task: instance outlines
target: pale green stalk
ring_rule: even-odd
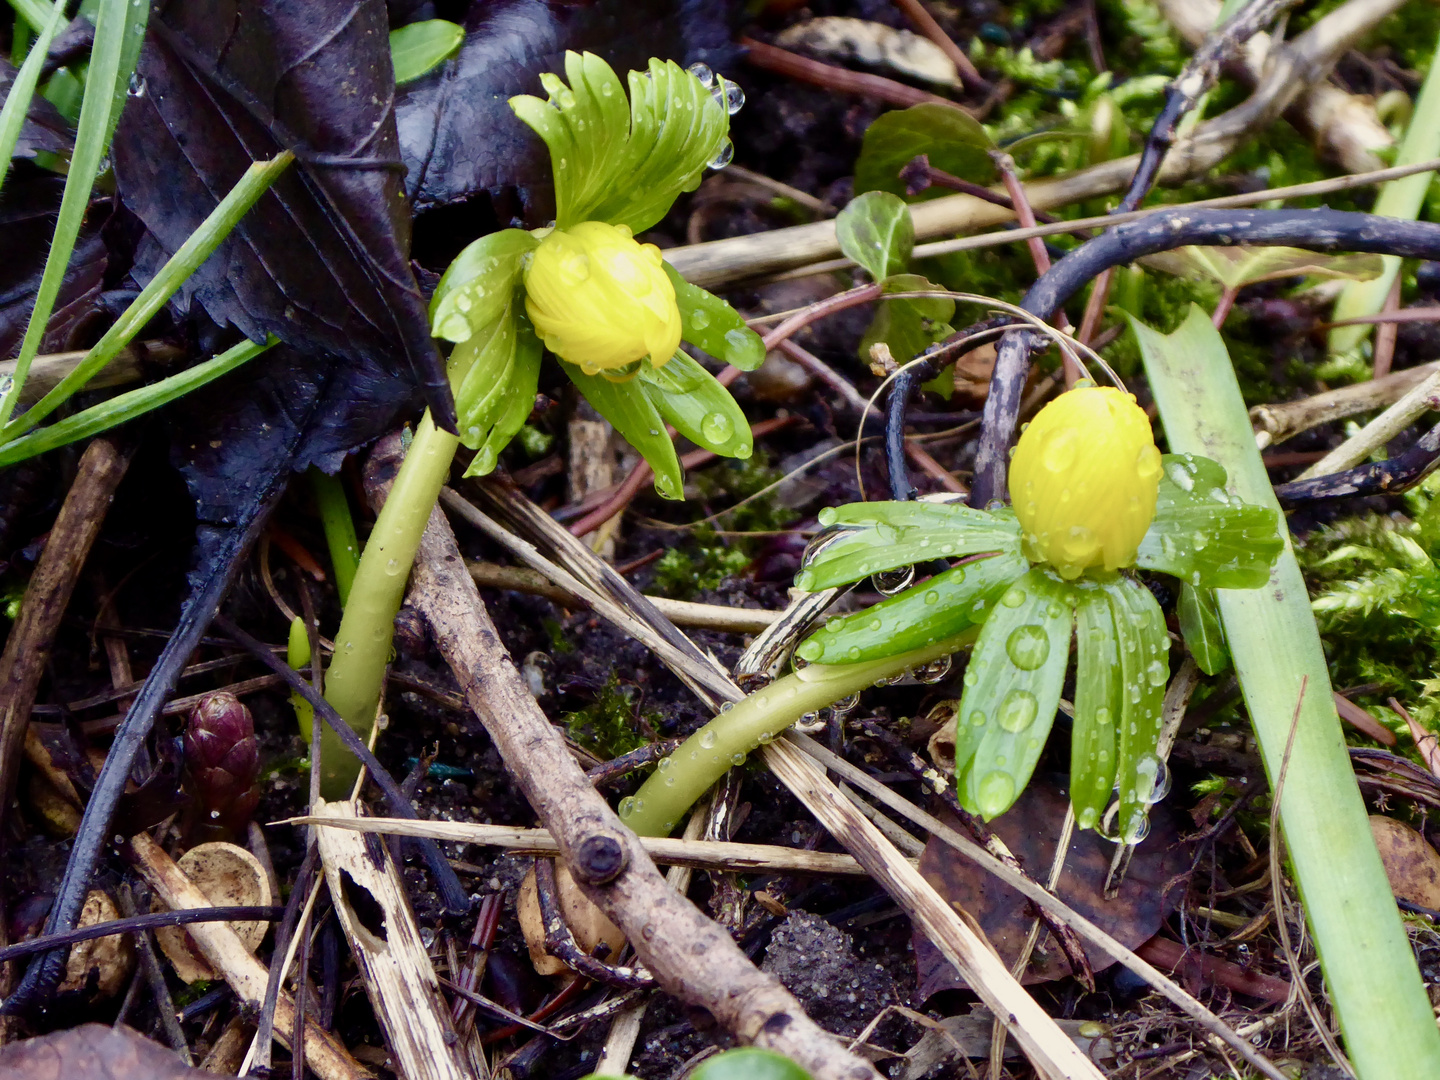
[[[364,741],[373,727],[392,644],[394,624],[424,528],[446,479],[459,442],[457,437],[436,429],[427,410],[420,423],[389,494],[362,553],[335,641],[335,653],[325,677],[325,698]],[[327,726],[322,734],[322,793],[326,799],[347,799],[359,770],[359,763]]]
[[[153,384],[118,395],[56,423],[0,447],[0,468],[110,429],[170,402],[220,377],[264,352],[278,341],[272,337],[262,345],[246,341],[213,358]]]
[[[62,6],[57,4],[50,19],[37,28],[38,36],[12,82],[0,112],[0,188],[3,186],[20,133],[34,94],[47,52],[54,37],[65,24]]]
[[[692,804],[731,767],[741,764],[748,753],[768,743],[804,716],[866,689],[880,681],[893,678],[973,644],[979,628],[971,627],[959,634],[906,653],[862,663],[836,665],[810,664],[768,685],[727,708],[684,742],[644,783],[633,798],[623,801],[619,810],[622,821],[640,836],[666,836],[681,821]]]
[[[1433,1080],[1440,1075],[1440,1034],[1376,847],[1333,703],[1327,666],[1305,584],[1288,541],[1266,587],[1254,590],[1216,590],[1225,632],[1270,781],[1279,775],[1298,702],[1301,709],[1280,804],[1280,819],[1293,871],[1348,1053],[1361,1080]],[[1187,321],[1168,338],[1133,321],[1171,451],[1208,456],[1227,468],[1232,492],[1248,502],[1278,508],[1225,345],[1205,313],[1194,306]]]
[[[343,483],[338,476],[331,476],[313,466],[309,473],[312,492],[315,497],[331,559],[336,588],[342,607],[346,605],[359,562],[360,548]]]
[[[73,152],[49,252],[17,363],[13,381],[0,399],[0,429],[7,426],[47,326],[88,207],[91,191],[125,98],[149,12],[148,0],[100,0],[94,39]],[[2,437],[13,438],[18,432],[7,429]]]
[[[1435,54],[1395,160],[1397,166],[1416,164],[1440,156],[1440,42]],[[1334,308],[1333,320],[1367,317],[1381,312],[1403,260],[1396,256],[1384,256],[1382,274],[1368,281],[1347,283]],[[1374,205],[1373,214],[1414,221],[1417,217],[1435,174],[1429,171],[1387,182],[1380,190]],[[1369,324],[1335,327],[1329,334],[1328,348],[1331,356],[1340,356],[1358,348],[1371,332]]]
[[[287,150],[271,160],[252,164],[236,185],[197,228],[73,370],[32,407],[0,430],[0,439],[13,440],[59,407],[108,364],[173,296],[235,228],[244,215],[294,160],[294,155]],[[15,392],[25,380],[17,365]]]
[[[42,31],[48,22],[57,14],[61,17],[63,26],[63,10],[65,3],[61,2],[52,4],[39,0],[7,0],[14,11],[38,33]]]

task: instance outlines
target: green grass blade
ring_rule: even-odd
[[[1395,160],[1397,166],[1416,164],[1440,156],[1440,65],[1432,62]],[[1333,316],[1335,320],[1363,317],[1380,313],[1403,261],[1397,256],[1384,256],[1384,271],[1375,279],[1347,284],[1335,306]],[[1373,209],[1374,214],[1411,220],[1416,220],[1435,173],[1425,172],[1390,181],[1381,188]],[[1333,328],[1329,336],[1329,352],[1337,357],[1359,346],[1371,333],[1370,325],[1353,325]],[[1436,43],[1436,55],[1440,57],[1440,43]]]
[[[6,425],[0,432],[5,441],[12,441],[46,417],[78,391],[122,350],[232,231],[245,214],[295,158],[287,150],[270,161],[253,164],[237,184],[187,240],[74,369],[29,410]],[[16,390],[24,379],[17,369]]]
[[[0,399],[0,428],[8,424],[33,359],[37,353],[87,210],[91,191],[128,86],[149,10],[147,0],[100,0],[95,34],[76,139],[50,249],[16,367],[14,379]]]
[[[1371,832],[1332,699],[1328,670],[1304,582],[1287,537],[1286,547],[1264,589],[1216,591],[1237,674],[1271,781],[1278,776],[1303,680],[1307,681],[1280,807],[1284,836],[1329,991],[1352,1060],[1362,1080],[1429,1080],[1440,1075],[1440,1035]],[[1195,306],[1184,324],[1168,337],[1132,321],[1172,451],[1202,454],[1221,464],[1230,476],[1232,493],[1252,503],[1279,509],[1260,455],[1229,356],[1208,315]]]
[[[60,17],[62,26],[66,24],[63,15],[64,2],[51,4],[40,0],[7,0],[14,11],[38,33],[42,32],[51,20],[52,14]]]
[[[277,342],[272,336],[264,345],[246,341],[213,358],[154,384],[124,393],[0,447],[0,469],[47,451],[102,432],[144,414],[212,381],[262,353]]]
[[[38,30],[38,36],[20,68],[0,109],[0,189],[8,172],[21,129],[34,94],[47,51],[54,37],[65,24],[62,7],[56,4],[53,17]]]

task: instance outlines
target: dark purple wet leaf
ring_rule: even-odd
[[[137,249],[133,275],[143,282],[151,278],[252,163],[292,148],[300,159],[255,206],[235,232],[186,284],[181,300],[194,299],[218,325],[232,324],[254,340],[270,333],[307,354],[329,353],[354,362],[372,359],[396,371],[411,371],[440,419],[448,415],[449,393],[419,290],[409,267],[410,217],[404,196],[396,143],[386,12],[382,0],[282,0],[236,5],[207,0],[164,3],[153,17],[138,69],[139,81],[117,131],[113,154],[121,199],[149,230]]]
[[[64,185],[63,178],[17,162],[0,191],[0,250],[6,253],[0,264],[0,356],[11,357],[18,353],[41,278]],[[76,244],[51,320],[41,344],[41,353],[67,349],[73,329],[91,312],[94,299],[99,296],[108,256],[98,229],[88,221]]]
[[[43,1036],[11,1043],[0,1050],[0,1080],[71,1080],[82,1077],[88,1080],[202,1080],[219,1075],[185,1066],[174,1052],[142,1036],[130,1028],[91,1023]]]
[[[507,102],[514,94],[544,95],[537,75],[547,71],[562,72],[565,51],[590,51],[606,59],[622,77],[631,69],[643,70],[652,55],[686,65],[699,61],[726,71],[736,55],[727,21],[728,5],[710,0],[598,0],[592,3],[566,4],[532,0],[491,0],[472,4],[464,22],[468,35],[458,55],[429,76],[401,88],[396,106],[401,153],[408,169],[406,185],[417,212],[487,194],[506,197],[496,204],[500,227],[508,226],[511,215],[523,215],[526,225],[538,227],[554,216],[549,157],[541,140],[516,119]],[[505,202],[513,190],[519,202]]]
[[[64,118],[52,104],[37,93],[33,96],[13,154],[13,158],[32,159],[38,150],[68,156],[73,142],[73,134]],[[18,70],[4,58],[0,58],[0,101],[5,101]]]
[[[1061,899],[1131,949],[1152,937],[1178,900],[1184,887],[1173,880],[1189,866],[1189,847],[1180,841],[1176,816],[1161,804],[1152,810],[1150,836],[1136,848],[1124,883],[1113,900],[1102,895],[1114,846],[1090,831],[1075,831],[1057,892]],[[1034,915],[1024,897],[942,843],[931,840],[920,859],[920,871],[946,901],[957,905],[975,918],[1008,968],[1015,963]],[[1068,797],[1038,774],[1009,811],[988,823],[1035,880],[1047,880]],[[966,985],[926,937],[915,935],[918,983],[922,1000],[939,991]],[[1022,982],[1029,983],[1059,979],[1071,974],[1065,955],[1047,931],[1042,934]],[[1114,962],[1087,942],[1085,952],[1094,971],[1099,972]]]

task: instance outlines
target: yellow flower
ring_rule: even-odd
[[[1010,465],[1009,479],[1014,509],[1022,528],[1022,545],[1028,558],[1053,565],[1064,578],[1071,580],[1093,566],[1113,570],[1131,563],[1154,516],[1162,465],[1148,418],[1130,394],[1111,388],[1086,387],[1064,393],[1042,409],[1022,433]]]
[[[663,270],[661,253],[656,246],[636,244],[628,228],[589,220],[564,230],[555,229],[537,246],[525,275],[527,312],[544,343],[554,353],[590,374],[621,368],[648,355],[653,366],[659,367],[672,358],[681,340],[681,322],[673,286]]]

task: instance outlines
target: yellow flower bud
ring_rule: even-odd
[[[681,321],[673,287],[662,267],[662,256],[657,246],[636,244],[628,228],[589,220],[564,230],[555,229],[539,244],[525,273],[526,309],[540,337],[551,351],[589,374],[620,368],[648,355],[653,366],[659,367],[672,358],[681,340]]]
[[[1009,479],[1013,507],[1022,528],[1022,542],[1027,558],[1053,565],[1064,578],[1073,579],[1092,566],[1113,570],[1131,563],[1154,516],[1162,465],[1148,418],[1131,395],[1117,389],[1089,387],[1066,392],[1044,407],[1022,433],[1010,464]]]

